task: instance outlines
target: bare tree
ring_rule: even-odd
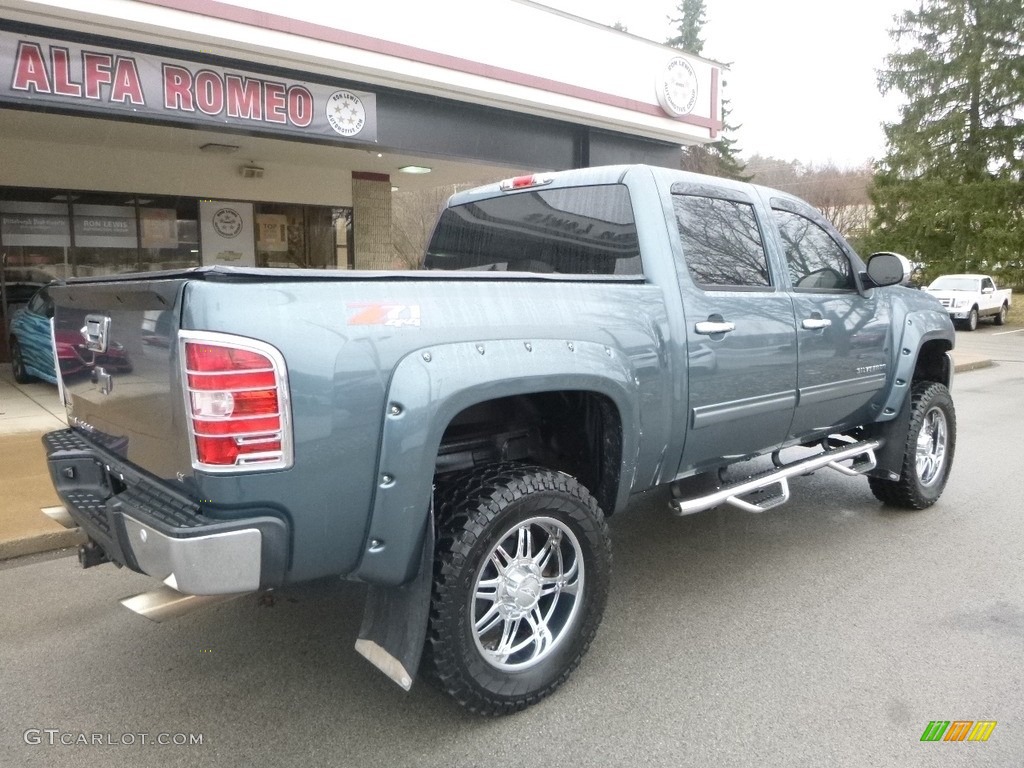
[[[485,181],[472,181],[420,190],[394,192],[392,200],[392,246],[395,252],[394,269],[418,269],[421,263],[436,221],[446,202],[456,192],[482,185],[494,180],[490,179]]]
[[[775,158],[755,155],[747,161],[746,170],[753,175],[752,182],[785,191],[800,197],[819,209],[844,237],[855,240],[866,234],[871,214],[871,205],[868,192],[873,174],[870,164],[852,168],[842,168],[830,162],[822,165],[805,165],[795,160],[788,161]]]

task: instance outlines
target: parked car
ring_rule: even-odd
[[[48,286],[36,291],[26,306],[13,312],[8,340],[14,379],[20,383],[28,383],[37,379],[53,384],[57,383],[54,353],[55,347],[63,376],[68,377],[102,368],[123,373],[131,371],[130,361],[124,348],[119,344],[113,344],[101,355],[87,349],[81,330],[84,320],[82,313],[70,312],[65,314],[56,330],[56,345],[51,338],[51,320],[54,316],[54,305]]]
[[[990,318],[995,325],[1004,325],[1012,299],[1012,291],[1008,289],[999,290],[990,276],[977,274],[949,274],[937,278],[924,290],[937,298],[948,311],[955,325],[963,330],[974,331],[977,327],[980,318]]]

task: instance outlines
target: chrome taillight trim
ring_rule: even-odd
[[[289,469],[294,464],[294,444],[288,376],[285,360],[277,348],[265,342],[237,335],[215,332],[178,330],[178,357],[192,466],[194,470],[217,474]],[[254,352],[265,356],[272,361],[272,369],[245,369],[236,373],[248,373],[273,371],[278,398],[278,410],[276,417],[280,418],[280,430],[261,430],[254,434],[280,436],[281,447],[279,451],[246,454],[238,457],[234,465],[212,465],[201,462],[197,455],[196,437],[249,437],[254,433],[240,433],[236,435],[210,435],[197,431],[192,409],[191,392],[222,391],[190,389],[188,375],[223,375],[237,372],[196,372],[188,369],[185,346],[189,341]],[[252,418],[272,418],[274,414],[251,416],[225,417],[221,419],[202,417],[200,421],[231,421]]]

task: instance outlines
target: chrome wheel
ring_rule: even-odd
[[[943,493],[954,459],[956,440],[956,421],[955,408],[948,388],[940,382],[921,381],[913,383],[910,400],[904,407],[909,409],[909,423],[904,437],[902,462],[898,478],[869,476],[868,481],[874,495],[886,504],[907,509],[922,510],[934,504]]]
[[[472,617],[474,640],[482,656],[491,666],[504,671],[524,670],[538,664],[568,635],[579,611],[585,582],[585,569],[580,543],[567,525],[551,517],[534,517],[519,523],[507,532],[493,548],[477,572],[473,597]]]
[[[437,489],[437,556],[428,632],[426,665],[442,688],[470,711],[491,715],[511,713],[532,705],[561,686],[583,658],[600,623],[608,593],[611,567],[611,547],[602,510],[584,486],[568,474],[537,466],[505,463],[482,466],[447,480]]]
[[[926,487],[935,483],[943,474],[949,432],[946,417],[942,410],[936,406],[926,412],[917,440],[916,457],[916,470],[921,484]]]

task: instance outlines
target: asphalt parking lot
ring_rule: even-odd
[[[961,348],[989,353],[996,365],[956,377],[959,438],[955,465],[946,493],[935,507],[919,513],[893,512],[874,500],[864,480],[824,471],[792,482],[793,502],[760,516],[723,508],[681,519],[666,512],[666,494],[648,493],[612,522],[616,572],[605,619],[591,652],[566,686],[541,704],[516,716],[490,720],[469,716],[422,681],[407,695],[371,668],[352,649],[361,616],[362,587],[330,581],[278,591],[272,601],[243,598],[157,626],[122,609],[117,599],[151,588],[149,579],[107,566],[82,572],[71,557],[43,556],[0,563],[0,715],[0,766],[142,765],[427,766],[563,765],[582,766],[998,766],[1021,765],[1024,748],[1024,490],[1019,447],[1024,415],[1024,334],[986,327],[956,336]],[[998,722],[987,743],[922,743],[921,734],[932,720],[989,720]],[[141,744],[161,734],[202,735],[201,745]],[[62,734],[100,736],[133,744],[61,745]],[[45,731],[56,731],[58,743],[47,744]]]

